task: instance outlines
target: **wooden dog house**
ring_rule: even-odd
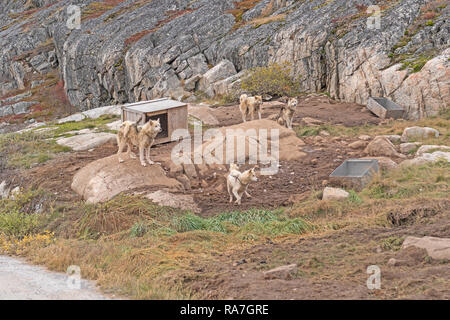
[[[156,139],[155,144],[160,144],[170,142],[172,141],[172,133],[177,129],[188,129],[188,115],[187,104],[165,98],[154,100],[123,105],[121,115],[122,121],[131,121],[136,122],[140,125],[143,125],[150,120],[155,120],[160,119],[162,130]]]

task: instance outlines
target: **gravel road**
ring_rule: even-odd
[[[5,256],[0,256],[0,300],[102,300],[111,299],[99,293],[94,283],[86,280],[81,280],[79,283],[81,284],[80,289],[71,289],[68,283],[68,275],[61,273],[51,272],[42,267],[28,264],[22,260]]]

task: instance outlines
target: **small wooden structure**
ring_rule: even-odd
[[[122,121],[131,121],[136,122],[140,125],[143,125],[150,120],[155,120],[160,119],[162,130],[156,139],[155,144],[160,144],[170,142],[172,141],[172,133],[177,129],[188,129],[188,115],[187,104],[165,98],[123,105],[121,115]]]
[[[371,180],[373,177],[373,175],[379,171],[379,165],[378,160],[364,159],[350,159],[344,161],[330,176],[330,181],[345,187],[354,189],[358,191],[362,190]]]
[[[382,119],[387,119],[391,118],[396,119],[402,118],[404,113],[404,109],[400,106],[392,101],[386,98],[382,97],[369,97],[367,104],[367,108],[376,115]]]

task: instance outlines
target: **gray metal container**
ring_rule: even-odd
[[[344,161],[330,176],[330,182],[335,183],[347,188],[352,189],[359,191],[363,189],[372,179],[375,173],[379,172],[379,165],[378,160],[373,159],[350,159]]]
[[[367,108],[376,115],[382,119],[390,119],[388,118],[398,119],[402,118],[404,113],[404,108],[392,101],[386,98],[380,97],[369,97],[367,104]]]

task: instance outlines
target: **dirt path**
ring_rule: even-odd
[[[30,265],[18,259],[5,256],[0,256],[0,300],[100,300],[111,299],[99,293],[92,282],[81,279],[81,289],[70,289],[67,280],[67,275],[61,273],[51,272],[42,267]]]

